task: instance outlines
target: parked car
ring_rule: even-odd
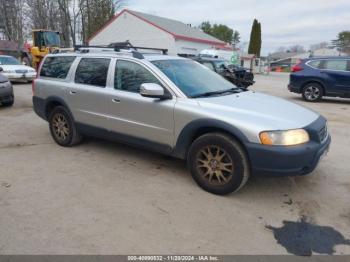
[[[19,60],[14,57],[10,56],[0,55],[0,65],[3,69],[3,74],[12,81],[16,81],[20,80],[31,81],[36,78],[36,71],[34,68],[24,65],[21,64]]]
[[[130,52],[85,51],[68,54],[49,54],[44,60],[38,77],[33,83],[33,99],[34,109],[37,115],[48,121],[51,134],[57,144],[66,147],[74,146],[82,141],[83,136],[93,136],[118,141],[186,160],[194,179],[203,189],[216,194],[226,194],[239,190],[247,181],[251,175],[270,175],[275,176],[304,175],[314,171],[322,155],[327,151],[331,141],[325,118],[317,113],[285,100],[260,93],[242,90],[212,71],[192,60],[173,56],[142,54],[134,50]]]
[[[251,70],[235,65],[229,64],[226,60],[215,58],[205,57],[202,56],[198,57],[193,57],[192,59],[202,64],[210,69],[215,72],[219,74],[238,87],[247,88],[255,83],[254,80],[254,76]]]
[[[11,83],[7,77],[2,74],[3,70],[1,66],[0,68],[0,104],[3,106],[12,106],[14,102],[14,97],[13,88]]]
[[[302,97],[307,101],[312,102],[316,102],[321,100],[323,96],[336,97],[350,98],[350,57],[323,57],[321,58],[312,58],[301,60],[301,62],[293,67],[288,88],[292,92],[302,94]]]

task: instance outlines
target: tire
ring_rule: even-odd
[[[196,139],[192,144],[189,150],[187,161],[193,178],[202,189],[211,193],[219,195],[225,195],[234,192],[236,192],[244,186],[248,180],[250,175],[250,168],[248,158],[243,148],[234,138],[222,133],[208,133]]]
[[[316,83],[309,83],[303,88],[302,92],[302,96],[304,99],[305,100],[309,102],[316,102],[321,101],[324,94],[323,89],[323,88],[320,84]]]
[[[14,98],[13,100],[7,102],[3,102],[2,105],[5,107],[9,107],[13,106],[14,102]]]
[[[49,126],[51,135],[56,143],[61,146],[66,147],[70,147],[78,144],[82,141],[82,137],[79,133],[74,122],[73,118],[70,113],[65,107],[61,106],[56,106],[52,111],[49,116]]]

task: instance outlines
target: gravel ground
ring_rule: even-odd
[[[50,136],[47,123],[36,116],[32,110],[30,84],[18,84],[14,86],[16,98],[14,108],[0,108],[0,254],[243,254],[277,254],[296,253],[290,248],[291,243],[275,240],[281,236],[270,228],[280,228],[286,239],[293,239],[291,233],[283,230],[288,223],[308,222],[322,229],[315,235],[306,234],[310,242],[313,237],[325,240],[334,250],[330,252],[313,248],[315,253],[350,254],[350,245],[342,245],[342,241],[321,232],[326,226],[350,240],[350,158],[350,100],[328,99],[316,104],[302,102],[301,96],[287,92],[288,74],[272,74],[268,76],[256,76],[257,84],[251,89],[282,97],[315,110],[327,117],[333,140],[329,154],[312,174],[304,177],[286,178],[252,178],[239,193],[221,197],[204,192],[192,181],[184,162],[119,144],[90,138],[79,146],[69,149],[56,146]],[[300,234],[308,233],[304,226],[296,229]]]

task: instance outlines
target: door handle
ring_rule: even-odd
[[[111,102],[116,103],[120,103],[120,99],[116,98],[115,98],[111,100],[113,101]]]
[[[72,95],[76,94],[77,92],[72,90],[71,89],[69,93]]]

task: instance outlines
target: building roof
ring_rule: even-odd
[[[4,40],[0,40],[0,50],[7,51],[16,51],[20,48],[19,47],[18,43],[17,43],[13,41]]]
[[[301,54],[301,52],[276,52],[271,54],[270,53],[269,58],[272,60],[278,60],[287,59],[295,56]]]
[[[166,18],[148,14],[125,9],[116,15],[109,21],[98,31],[90,37],[89,41],[101,32],[105,28],[114,21],[121,15],[126,12],[158,28],[159,29],[164,31],[172,35],[175,39],[179,39],[187,41],[198,42],[216,45],[223,46],[228,44],[216,38],[205,33],[199,29],[186,24],[176,20]]]

